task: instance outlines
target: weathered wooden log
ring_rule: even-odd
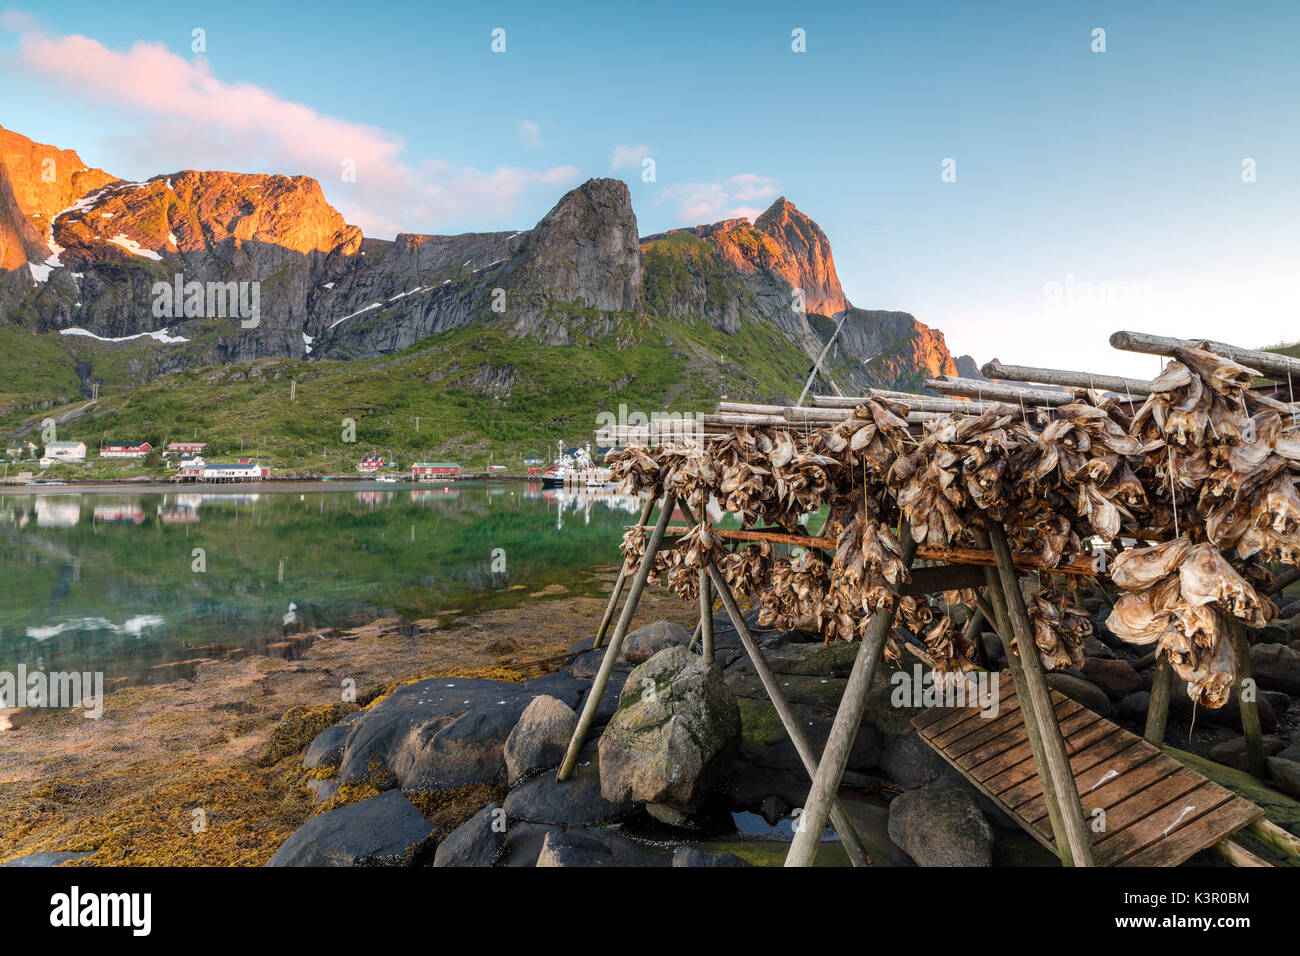
[[[992,524],[989,533],[990,544],[997,558],[997,570],[1009,620],[1019,648],[1028,696],[1032,702],[1034,714],[1042,729],[1045,765],[1039,764],[1041,778],[1049,776],[1055,789],[1070,857],[1074,866],[1093,866],[1091,846],[1076,784],[1041,662],[1037,652],[1034,636],[1005,534],[1000,525]],[[1058,849],[1062,844],[1058,837]]]
[[[606,611],[599,626],[592,649],[597,649],[602,646],[628,576],[626,562],[622,562],[619,571]],[[644,504],[638,524],[644,525],[648,520],[653,508],[655,499],[651,495]]]
[[[1156,746],[1163,745],[1170,703],[1172,678],[1172,665],[1164,657],[1158,657],[1155,662],[1155,670],[1153,674],[1153,685],[1150,694],[1144,732],[1144,739]]]
[[[1244,829],[1271,847],[1292,858],[1300,859],[1300,838],[1279,826],[1266,818],[1261,818]]]
[[[706,661],[712,662],[714,658],[714,648],[711,586],[709,576],[706,570],[702,568],[699,572],[699,624],[701,640],[702,654]]]
[[[676,496],[670,493],[663,500],[660,515],[646,547],[645,552],[630,587],[628,597],[609,645],[604,654],[599,671],[585,699],[583,710],[564,759],[557,773],[557,781],[565,781],[572,775],[578,757],[595,717],[638,604],[654,564],[654,558],[663,541],[668,524],[676,505]]]
[[[872,390],[868,396],[850,396],[844,397],[814,396],[814,407],[825,409],[853,409],[862,404],[868,397],[881,398],[907,405],[912,410],[933,412],[975,415],[991,409],[1002,407],[1004,403],[972,401],[966,401],[882,390]]]
[[[1210,849],[1233,866],[1242,867],[1272,867],[1270,863],[1233,841],[1226,839],[1211,846]]]
[[[958,395],[987,400],[995,400],[1018,405],[1022,404],[1028,408],[1046,406],[1058,406],[1072,403],[1078,400],[1072,391],[1055,391],[1036,389],[964,378],[950,377],[941,379],[925,379],[926,387],[948,395]]]
[[[981,568],[975,565],[953,565],[913,568],[910,573],[910,579],[901,589],[900,593],[905,596],[919,596],[936,593],[943,591],[982,587],[984,583],[984,578]]]
[[[985,364],[980,370],[987,378],[1039,384],[1062,386],[1080,389],[1094,389],[1135,396],[1145,396],[1151,393],[1151,381],[1138,378],[1126,378],[1121,376],[1094,374],[1087,372],[1041,368],[1005,364],[994,361]]]
[[[1242,727],[1247,746],[1247,769],[1256,778],[1265,779],[1266,757],[1257,697],[1259,692],[1253,679],[1253,671],[1249,650],[1249,644],[1244,626],[1233,619],[1229,624],[1227,638],[1232,640],[1237,664],[1236,685]]]
[[[1111,335],[1109,341],[1112,347],[1123,350],[1172,357],[1175,348],[1201,347],[1256,370],[1262,374],[1285,382],[1290,374],[1292,381],[1300,381],[1300,360],[1276,353],[1254,350],[1206,339],[1181,339],[1129,331],[1118,331]]]
[[[1300,579],[1300,568],[1293,568],[1276,576],[1272,585],[1268,590],[1269,595],[1278,595],[1286,588]]]
[[[871,683],[886,640],[892,628],[898,604],[896,595],[886,606],[879,609],[872,615],[862,639],[831,728],[802,814],[785,861],[785,866],[810,866],[814,859],[862,719]],[[901,560],[905,568],[910,568],[916,551],[907,522],[900,523]]]

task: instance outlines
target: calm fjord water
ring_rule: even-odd
[[[556,583],[572,588],[593,567],[617,564],[623,525],[635,523],[640,501],[607,493],[567,492],[519,482],[467,482],[432,486],[350,483],[345,490],[273,492],[210,487],[163,493],[80,493],[0,496],[0,669],[103,670],[108,678],[141,675],[154,666],[201,655],[212,648],[254,647],[293,629],[341,625],[392,614],[415,620],[449,608],[471,611],[515,602],[532,592]]]

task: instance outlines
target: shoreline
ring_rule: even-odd
[[[0,484],[0,495],[82,494],[125,492],[158,493],[243,494],[265,492],[326,492],[338,490],[337,486],[375,486],[365,490],[400,490],[404,485],[414,489],[430,489],[460,484],[497,482],[540,483],[541,479],[512,476],[477,477],[464,476],[435,482],[419,481],[380,482],[373,478],[345,477],[328,479],[278,478],[253,482],[179,482],[150,479],[113,479],[55,484]]]

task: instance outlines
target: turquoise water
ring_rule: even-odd
[[[416,619],[451,608],[469,611],[505,605],[548,585],[582,586],[592,568],[617,564],[623,526],[636,522],[640,500],[600,492],[570,492],[517,482],[467,482],[442,485],[349,484],[346,490],[251,492],[238,486],[160,493],[73,493],[0,496],[0,669],[103,670],[107,678],[143,675],[155,666],[240,647],[257,649],[291,631],[357,623],[384,615]]]

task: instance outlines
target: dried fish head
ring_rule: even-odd
[[[1116,585],[1127,590],[1136,590],[1147,587],[1174,572],[1184,558],[1192,543],[1186,536],[1149,547],[1130,549],[1117,556],[1111,564],[1110,577]]]

